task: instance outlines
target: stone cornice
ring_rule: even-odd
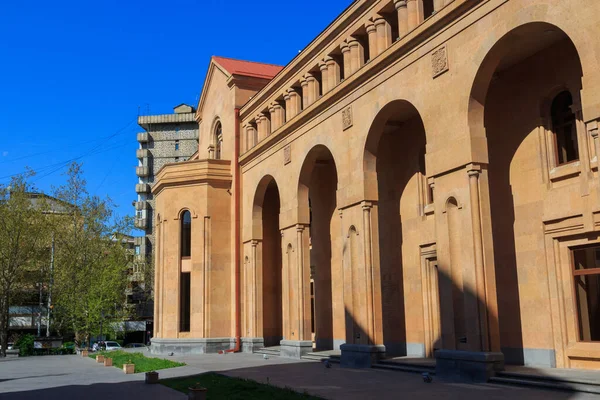
[[[359,70],[313,103],[264,139],[251,149],[240,156],[240,164],[244,164],[266,149],[292,132],[333,104],[340,100],[370,79],[375,75],[399,60],[403,56],[417,47],[431,37],[432,33],[437,31],[477,4],[485,3],[480,0],[454,0],[450,5],[420,25],[404,37],[397,41]],[[270,94],[263,90],[255,95],[240,112],[244,124],[258,112],[267,107]],[[286,67],[268,86],[276,84],[282,85],[272,92],[277,93],[284,90],[287,80],[276,82],[288,67]],[[252,99],[257,101],[263,95],[263,100],[252,107]],[[325,43],[319,50],[326,48]],[[347,23],[354,22],[345,20]]]
[[[230,160],[225,160],[206,159],[202,160],[196,160],[164,165],[156,176],[156,181],[153,185],[152,192],[155,195],[159,194],[163,189],[170,187],[206,183],[217,186],[226,186],[230,184],[232,180]]]
[[[326,28],[293,59],[285,66],[283,70],[273,78],[273,80],[244,105],[240,111],[240,115],[243,119],[248,114],[256,113],[256,108],[266,101],[272,96],[287,88],[282,88],[288,81],[298,74],[302,74],[307,65],[312,60],[325,50],[326,47],[331,44],[338,35],[357,20],[371,8],[376,6],[381,1],[363,0],[356,0],[347,8]]]

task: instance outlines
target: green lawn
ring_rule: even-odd
[[[205,374],[181,378],[161,379],[159,383],[184,393],[187,393],[189,387],[198,386],[208,388],[207,395],[207,400],[224,399],[232,400],[241,399],[254,399],[259,400],[263,399],[274,400],[319,399],[321,398],[295,392],[289,389],[282,389],[271,385],[261,384],[254,381],[228,377],[214,373],[207,373]]]
[[[145,356],[141,353],[130,353],[120,350],[94,353],[88,357],[95,359],[98,354],[100,354],[113,359],[113,366],[122,369],[123,364],[132,362],[131,363],[135,364],[135,373],[146,372],[182,366],[187,365],[184,363],[176,362],[169,360],[157,358],[150,358]]]

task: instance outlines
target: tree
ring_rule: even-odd
[[[119,318],[124,300],[129,260],[129,254],[117,232],[128,231],[127,221],[113,221],[113,205],[109,199],[101,199],[88,193],[80,164],[72,163],[67,174],[67,183],[55,190],[55,197],[74,206],[73,211],[57,226],[55,235],[56,245],[55,255],[56,265],[54,280],[54,307],[53,312],[55,327],[74,331],[77,341],[88,340],[90,334],[98,332],[102,323],[106,323]]]
[[[30,172],[26,174],[14,177],[8,186],[0,185],[0,343],[1,349],[0,356],[5,358],[8,341],[9,319],[9,305],[16,300],[16,295],[39,281],[40,264],[45,258],[47,247],[48,231],[44,211],[43,200],[39,202],[32,202],[31,193],[35,190],[28,181],[34,173]]]

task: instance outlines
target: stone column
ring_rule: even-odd
[[[364,259],[366,272],[367,300],[367,322],[368,320],[367,331],[369,340],[368,344],[375,344],[374,317],[374,313],[375,309],[374,305],[373,270],[371,248],[372,250],[371,241],[371,213],[372,203],[368,202],[362,202],[363,217]]]
[[[489,351],[488,329],[487,318],[487,303],[485,275],[483,251],[483,240],[481,222],[481,209],[479,189],[479,176],[481,171],[479,166],[471,166],[468,171],[469,181],[469,189],[471,208],[471,219],[473,235],[476,287],[476,293],[478,304],[478,328],[479,338],[478,351]]]
[[[298,317],[299,321],[298,336],[299,341],[305,340],[305,312],[304,273],[304,250],[303,239],[304,225],[300,224],[296,224],[297,240],[297,266],[298,270],[297,274],[298,278]]]
[[[284,93],[283,97],[285,102],[285,118],[286,122],[293,118],[292,111],[292,107],[290,93],[289,94],[290,89],[289,89]]]
[[[275,105],[274,103],[269,106],[268,111],[270,115],[271,119],[271,131],[275,131],[279,128],[280,124],[279,120],[279,116],[275,109]]]
[[[402,38],[407,34],[409,30],[408,25],[408,17],[407,4],[406,0],[394,0],[394,4],[398,14],[399,37]]]
[[[264,137],[270,136],[271,132],[271,122],[267,115],[268,110],[267,112],[265,112],[261,113],[261,124],[263,129]]]
[[[444,0],[434,0],[433,3],[434,9],[434,13],[436,13],[440,11],[444,6]]]
[[[251,337],[258,337],[257,326],[256,320],[258,313],[256,298],[257,298],[257,267],[258,263],[257,256],[257,246],[259,242],[256,240],[251,240],[252,254],[252,266],[251,289],[251,309],[253,310],[251,324]]]
[[[341,44],[340,48],[342,53],[343,59],[343,61],[344,79],[348,79],[351,74],[351,61],[350,48],[346,42],[345,41]]]
[[[257,133],[257,143],[258,143],[263,140],[265,136],[264,133],[263,129],[262,118],[260,114],[255,117],[255,118]]]
[[[362,44],[357,40],[355,38],[351,38],[348,43],[350,48],[351,60],[351,73],[354,73],[360,69],[364,64],[364,48]]]
[[[365,26],[368,37],[369,49],[369,59],[371,60],[375,58],[379,54],[378,47],[377,28],[373,21],[369,21]]]
[[[335,59],[331,57],[326,58],[327,65],[328,79],[329,91],[333,90],[340,82],[340,67],[339,63]]]
[[[392,42],[392,35],[391,26],[385,18],[380,16],[374,21],[377,33],[377,54],[383,53],[387,48],[391,46]]]
[[[310,73],[306,73],[306,79],[308,83],[308,105],[310,105],[317,101],[319,97],[319,86],[318,82],[314,76]]]
[[[300,81],[302,91],[303,109],[305,109],[310,105],[309,100],[309,94],[308,81],[305,75]]]
[[[322,96],[323,95],[325,95],[329,90],[329,79],[327,67],[328,67],[326,61],[324,61],[319,64],[319,68],[321,72]]]
[[[600,146],[599,135],[598,121],[592,121],[588,123],[587,130],[588,130],[593,141],[594,149],[595,149],[597,166],[600,166]]]
[[[214,144],[211,143],[207,148],[208,152],[208,158],[210,159],[214,159],[215,157],[215,148]]]
[[[296,89],[292,88],[291,88],[286,92],[289,96],[290,100],[290,107],[289,116],[288,120],[291,119],[297,115],[301,112],[301,98]]]
[[[279,127],[282,127],[286,122],[286,111],[281,103],[277,102],[276,102],[275,106],[275,110],[278,115]]]
[[[407,8],[407,12],[408,30],[409,32],[416,28],[419,24],[419,5],[418,3],[423,0],[406,0]]]

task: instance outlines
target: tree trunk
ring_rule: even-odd
[[[1,348],[0,353],[0,357],[6,357],[6,352],[8,344],[9,313],[9,307],[8,305],[9,301],[9,297],[8,290],[5,290],[0,297],[0,344]]]

